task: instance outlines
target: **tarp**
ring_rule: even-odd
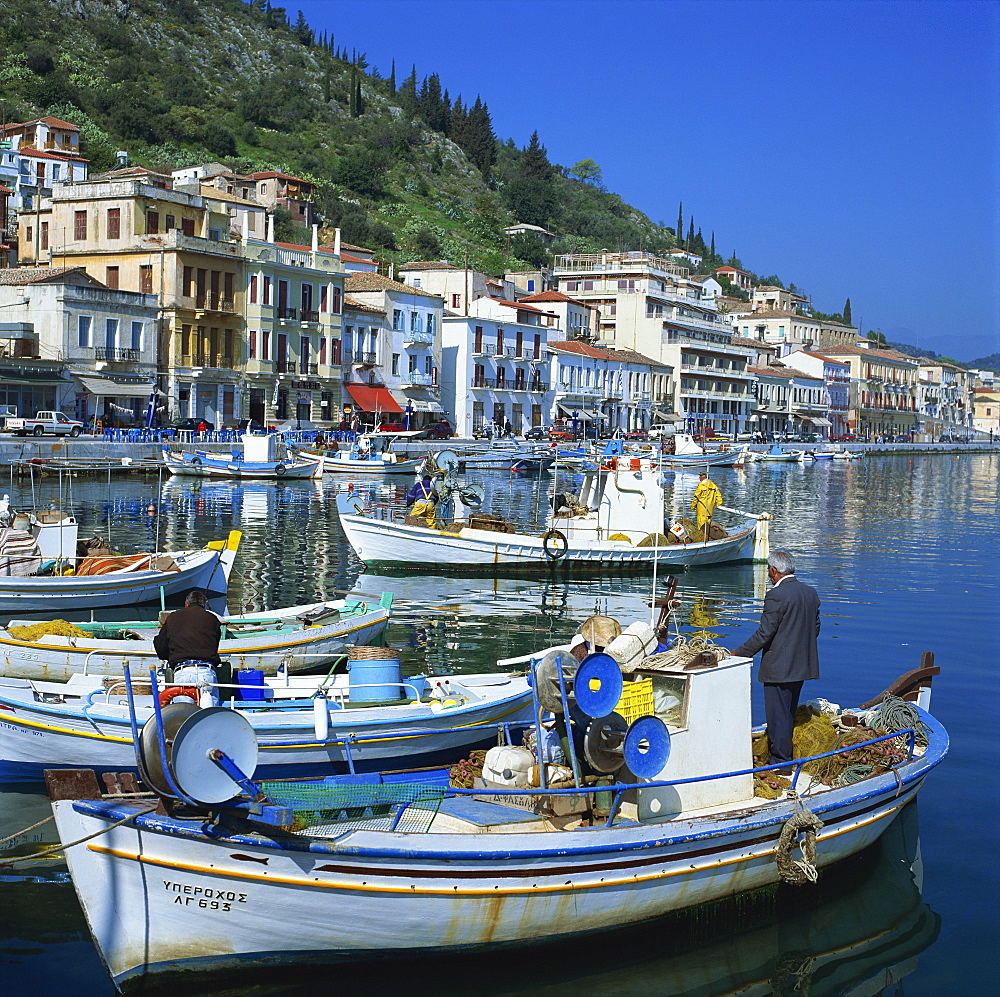
[[[356,405],[365,412],[388,412],[402,414],[404,410],[396,401],[388,389],[383,386],[349,384],[344,386]]]
[[[108,377],[96,376],[77,375],[73,375],[88,393],[97,396],[140,398],[148,399],[155,389],[151,382],[127,381]]]

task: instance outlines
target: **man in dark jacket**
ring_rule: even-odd
[[[773,586],[765,597],[761,622],[756,632],[739,647],[732,651],[734,656],[751,657],[763,649],[759,677],[764,686],[764,693],[770,764],[789,764],[792,760],[792,736],[795,716],[803,680],[819,678],[817,637],[820,631],[819,598],[815,589],[796,580],[793,559],[787,551],[776,550],[768,558],[768,576]],[[790,769],[778,772],[789,775]]]
[[[207,609],[207,599],[203,590],[195,589],[187,594],[184,608],[170,613],[154,639],[154,648],[160,659],[166,660],[172,668],[193,664],[207,664],[218,667],[221,663],[218,652],[222,629],[220,619]]]

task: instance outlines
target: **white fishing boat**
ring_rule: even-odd
[[[258,774],[269,778],[326,776],[332,773],[445,764],[471,750],[497,744],[497,725],[530,722],[531,693],[524,675],[488,674],[430,678],[424,675],[400,677],[398,660],[350,660],[350,671],[308,676],[291,676],[285,671],[260,685],[238,685],[236,695],[259,694],[260,700],[230,700],[219,707],[246,716],[261,752]],[[136,764],[131,713],[124,678],[102,679],[77,674],[65,683],[0,679],[0,782],[20,782],[41,779],[46,768],[88,767],[98,771],[135,772]],[[145,695],[134,695],[134,714],[140,728],[154,713],[147,668],[137,667],[130,673],[144,678]],[[175,692],[188,693],[188,698],[213,702],[213,685],[167,687],[160,697],[172,697]],[[197,713],[199,705],[182,706],[176,699],[162,711],[167,718]]]
[[[463,468],[468,472],[491,470],[509,471],[527,473],[537,472],[549,469],[556,462],[557,454],[553,448],[526,444],[512,438],[491,441],[489,446],[465,449],[459,455]]]
[[[619,459],[614,468],[585,470],[579,495],[560,493],[550,498],[551,507],[541,528],[523,527],[478,512],[478,504],[463,502],[463,488],[444,482],[443,495],[455,500],[454,516],[439,514],[433,526],[388,505],[367,506],[361,496],[351,493],[337,497],[341,526],[358,556],[368,565],[405,565],[442,570],[550,571],[554,568],[573,571],[648,571],[655,567],[690,567],[739,561],[767,561],[770,515],[719,507],[742,522],[730,533],[717,524],[706,538],[693,539],[689,530],[679,530],[664,520],[664,497],[659,470],[632,469],[631,460]]]
[[[525,764],[522,748],[498,747],[487,754],[482,777],[472,789],[455,788],[429,773],[384,774],[368,779],[254,783],[257,753],[250,727],[225,711],[200,711],[172,735],[170,755],[143,756],[167,805],[154,815],[152,801],[101,797],[96,780],[84,791],[78,774],[49,773],[48,788],[73,883],[104,963],[118,987],[178,971],[238,971],[249,966],[348,961],[469,953],[553,942],[619,928],[788,881],[806,884],[878,840],[948,751],[948,733],[928,712],[929,688],[918,691],[918,705],[891,699],[872,710],[842,711],[828,703],[821,728],[829,727],[829,748],[795,759],[792,779],[776,779],[769,766],[754,766],[750,712],[751,660],[712,654],[710,664],[645,654],[648,623],[626,628],[636,641],[577,659],[565,644],[528,655],[538,711],[553,709],[557,724],[580,725],[591,782],[567,737],[568,765],[556,770],[542,758]],[[649,707],[632,721],[607,711],[624,689],[622,670],[650,684]],[[879,762],[858,768],[858,753]]]
[[[780,445],[774,444],[766,451],[758,453],[757,459],[761,461],[772,462],[800,462],[803,460],[804,452],[796,449],[788,450],[783,449]]]
[[[211,595],[225,594],[242,534],[231,530],[227,540],[211,542],[202,549],[120,555],[97,551],[79,557],[77,553],[78,525],[75,516],[52,512],[14,516],[11,528],[0,529],[0,613],[77,610],[136,605],[199,588]]]
[[[393,451],[393,437],[383,437],[376,435],[360,435],[354,441],[335,450],[303,447],[301,451],[304,456],[323,457],[325,471],[368,477],[379,477],[401,475],[414,475],[421,467],[425,458],[409,458]]]
[[[694,440],[690,434],[676,433],[673,437],[673,453],[664,452],[661,459],[663,464],[672,468],[699,467],[742,467],[747,462],[748,446],[732,446],[725,444],[718,450],[706,450]]]
[[[228,453],[199,450],[190,451],[173,449],[168,443],[163,446],[163,460],[171,474],[207,478],[255,479],[305,479],[322,477],[325,461],[322,455],[307,454],[286,446],[280,434],[257,435],[245,434],[241,448]]]
[[[218,653],[229,660],[233,668],[255,668],[270,676],[280,671],[295,672],[328,665],[351,646],[369,644],[383,634],[390,617],[392,594],[387,592],[373,601],[345,599],[273,610],[222,616],[223,635]],[[14,620],[0,628],[0,675],[21,679],[63,682],[75,675],[120,676],[128,666],[146,668],[160,661],[152,643],[159,630],[159,622],[133,621],[44,624],[36,620]]]

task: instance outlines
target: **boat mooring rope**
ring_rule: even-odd
[[[920,718],[917,708],[911,703],[893,695],[887,695],[880,704],[873,708],[867,715],[865,723],[870,729],[892,733],[912,728],[916,730],[916,742],[925,746],[929,739],[929,730]]]
[[[138,817],[150,813],[159,806],[159,801],[157,804],[144,810],[130,815],[93,833],[69,843],[62,843],[29,855],[9,858],[0,861],[0,868],[6,868],[22,862],[38,859],[54,853],[60,852],[100,836]],[[37,827],[54,818],[50,817],[33,826]],[[19,833],[25,833],[33,828],[29,828]]]
[[[703,633],[679,634],[674,640],[669,650],[648,656],[641,667],[655,670],[685,665],[705,652],[713,654],[718,662],[730,656],[730,652],[714,643],[712,634]]]
[[[800,810],[787,819],[782,828],[775,854],[775,858],[780,877],[785,882],[795,885],[802,885],[808,882],[815,883],[819,876],[815,865],[816,855],[816,834],[825,825],[816,815],[803,807],[801,801],[796,798]],[[800,846],[802,858],[797,860],[792,857],[798,838],[799,832],[804,832],[804,838]]]
[[[1,839],[0,840],[0,844],[4,844],[43,825],[48,822],[54,820],[54,815],[50,815],[27,828]]]

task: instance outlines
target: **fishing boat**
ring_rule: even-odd
[[[118,555],[106,548],[77,556],[78,522],[74,516],[55,512],[22,513],[13,518],[11,528],[0,530],[0,613],[79,610],[143,604],[200,587],[209,595],[225,594],[242,534],[231,530],[227,540],[210,542],[203,549]]]
[[[325,471],[336,473],[349,473],[356,476],[375,477],[402,475],[414,475],[422,466],[424,458],[407,458],[394,451],[392,446],[394,437],[383,437],[376,435],[360,435],[353,441],[337,450],[304,447],[301,452],[304,456],[323,457]]]
[[[665,522],[663,488],[659,471],[643,469],[637,457],[635,469],[630,459],[617,461],[615,468],[585,470],[579,495],[561,492],[550,497],[550,507],[541,528],[519,525],[479,512],[478,498],[452,479],[450,469],[437,485],[441,497],[433,526],[390,505],[367,505],[359,494],[350,493],[337,497],[341,525],[350,544],[367,565],[401,565],[445,571],[533,572],[570,571],[650,571],[656,566],[684,568],[712,564],[767,560],[770,514],[749,513],[726,507],[719,508],[742,521],[730,534],[717,523],[706,538]],[[454,516],[442,511],[453,500]]]
[[[803,460],[804,452],[800,450],[784,450],[781,446],[774,444],[766,451],[758,453],[756,460],[772,462],[800,462]]]
[[[903,680],[916,702],[886,696],[853,712],[828,704],[805,715],[829,736],[828,748],[797,754],[790,780],[754,763],[750,701],[751,661],[716,648],[709,663],[659,650],[659,630],[639,620],[602,648],[596,627],[583,627],[572,641],[497,665],[526,664],[532,676],[533,708],[567,732],[564,765],[548,762],[546,752],[499,745],[486,755],[482,774],[470,789],[449,785],[446,773],[384,773],[368,778],[286,782],[254,781],[257,752],[245,721],[231,711],[203,711],[187,720],[146,764],[163,802],[101,796],[97,783],[48,773],[48,789],[75,890],[104,963],[119,988],[172,972],[471,953],[562,941],[635,924],[789,881],[806,885],[878,840],[946,755],[949,735],[928,710],[931,666]],[[648,693],[625,694],[625,680],[650,684]],[[614,709],[623,702],[636,705],[634,720]],[[858,766],[859,753],[878,763]],[[539,719],[536,744],[545,745]]]
[[[285,778],[445,764],[472,750],[497,744],[497,725],[530,722],[531,694],[525,676],[505,673],[442,677],[400,676],[398,660],[349,660],[350,672],[331,669],[327,675],[292,676],[286,671],[259,684],[241,683],[233,695],[248,696],[214,705],[213,685],[166,687],[160,697],[181,693],[200,701],[184,707],[176,698],[163,713],[189,715],[201,708],[232,710],[246,717],[261,752],[260,775]],[[88,767],[98,771],[136,772],[132,720],[125,679],[76,674],[63,683],[0,678],[0,783],[41,779],[46,768]],[[140,728],[154,715],[147,668],[137,667],[130,673],[145,677],[145,695],[133,696],[133,713]]]
[[[281,434],[256,435],[244,434],[242,449],[234,449],[229,454],[197,450],[191,451],[174,449],[168,444],[163,445],[163,461],[172,474],[203,478],[270,479],[276,480],[317,478],[323,475],[324,461],[323,455],[308,455],[286,446]]]
[[[724,445],[718,450],[706,450],[694,440],[690,434],[676,433],[673,437],[673,453],[664,452],[661,459],[663,464],[672,468],[697,467],[743,467],[747,461],[748,446],[732,446]]]
[[[525,473],[535,473],[551,468],[558,455],[553,449],[548,447],[527,445],[515,439],[491,441],[488,447],[463,450],[460,457],[464,470],[473,472],[495,470]]]
[[[392,594],[387,592],[373,602],[344,599],[274,610],[222,616],[223,637],[218,648],[221,656],[228,659],[234,668],[255,668],[270,676],[280,671],[296,672],[328,665],[351,646],[368,644],[382,636],[390,617]],[[0,675],[27,680],[68,681],[73,675],[120,676],[127,667],[157,665],[159,658],[152,644],[161,624],[157,621],[92,622],[47,624],[32,620],[12,621],[0,628]]]

